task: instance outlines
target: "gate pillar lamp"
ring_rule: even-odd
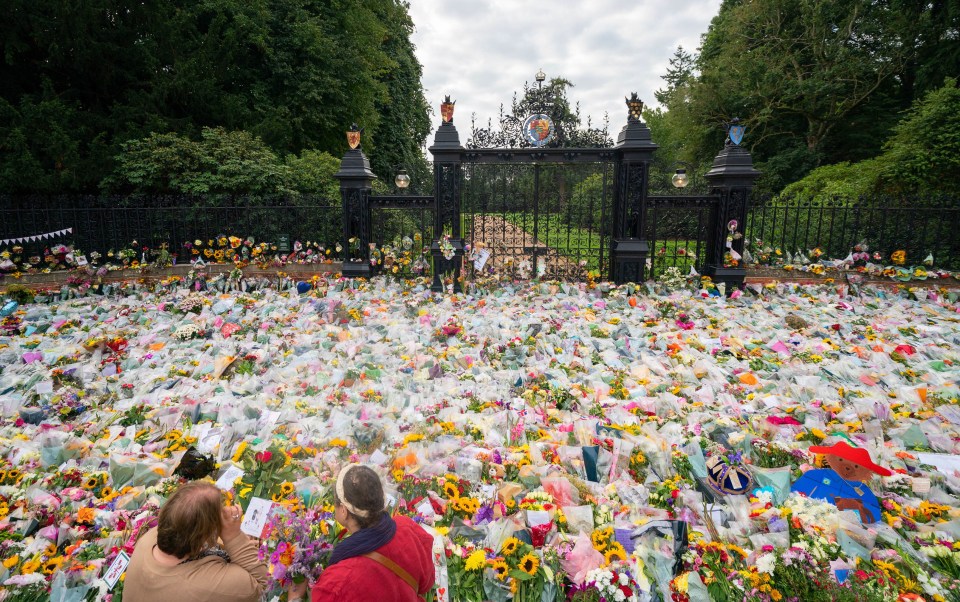
[[[409,186],[411,180],[405,169],[400,169],[395,177],[394,183],[399,190],[404,193]]]
[[[673,176],[672,175],[671,181],[674,187],[682,190],[688,185],[689,181],[688,177],[686,174],[686,170],[682,168],[678,168]]]

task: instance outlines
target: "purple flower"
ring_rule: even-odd
[[[485,506],[480,507],[476,513],[473,519],[474,524],[482,524],[493,520],[493,505]]]

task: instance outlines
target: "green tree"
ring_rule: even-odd
[[[664,77],[668,87],[657,92],[665,111],[656,142],[665,146],[676,144],[663,136],[679,136],[684,153],[700,166],[706,165],[724,140],[722,124],[735,115],[744,119],[748,129],[745,142],[764,174],[759,185],[768,191],[777,191],[819,165],[844,161],[856,162],[879,154],[899,111],[907,107],[930,83],[931,75],[953,74],[960,70],[960,38],[956,34],[960,20],[955,2],[908,0],[772,0],[765,2],[724,1],[702,40],[702,45],[691,68],[689,55],[678,48]]]
[[[943,87],[932,91],[912,107],[906,116],[894,129],[893,135],[884,147],[889,166],[884,175],[883,186],[889,190],[930,194],[939,191],[949,191],[955,194],[960,190],[960,90],[957,79],[947,79]]]
[[[282,160],[261,139],[243,131],[228,132],[222,128],[203,128],[199,142],[175,133],[155,134],[125,144],[116,159],[117,167],[103,182],[103,191],[111,193],[210,195],[316,195],[339,202],[339,183],[333,175],[340,169],[340,160],[325,152],[306,150],[297,155],[289,154]]]
[[[684,89],[686,85],[694,76],[696,64],[696,56],[685,51],[682,46],[678,46],[669,62],[666,74],[660,77],[668,84],[666,88],[658,90],[654,93],[656,100],[663,105],[669,104],[672,99],[674,92]]]
[[[221,128],[203,128],[200,142],[174,133],[152,134],[146,138],[125,143],[117,159],[117,169],[103,184],[108,192],[203,195],[216,194],[240,195],[245,194],[272,194],[290,191],[291,171],[262,140],[244,131],[229,132]]]
[[[340,159],[332,156],[328,153],[311,150],[305,150],[299,155],[288,155],[285,161],[290,173],[290,187],[299,192],[318,195],[339,204],[340,196],[339,182],[334,176],[340,168]]]
[[[136,3],[114,0],[64,3],[11,0],[0,25],[0,82],[0,190],[95,191],[102,178],[113,171],[112,161],[126,142],[157,133],[174,133],[195,140],[204,127],[246,131],[262,139],[278,157],[314,149],[338,156],[346,150],[345,129],[354,121],[366,127],[364,150],[376,158],[378,146],[419,148],[425,135],[427,114],[419,82],[419,66],[413,58],[407,5],[399,0],[146,0]],[[396,105],[396,115],[387,115],[384,109]]]
[[[915,103],[893,130],[893,134],[884,146],[884,152],[877,157],[854,163],[843,162],[814,169],[804,178],[786,187],[782,194],[818,199],[833,196],[854,197],[878,192],[928,196],[944,191],[960,191],[960,90],[955,79],[947,79],[943,87],[932,91]]]
[[[372,169],[386,182],[392,183],[398,169],[406,169],[411,178],[411,190],[418,192],[429,192],[432,188],[432,175],[424,153],[424,148],[430,129],[430,109],[424,95],[421,83],[422,68],[415,54],[415,48],[410,39],[414,29],[414,25],[408,11],[410,4],[387,1],[373,4],[373,9],[379,20],[387,26],[382,47],[391,64],[379,79],[386,87],[386,93],[378,100],[376,107],[380,120],[379,131],[390,132],[385,136],[377,136],[375,150],[371,155]]]

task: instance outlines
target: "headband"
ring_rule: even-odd
[[[347,500],[344,493],[343,482],[348,471],[354,467],[361,465],[357,463],[351,463],[342,469],[339,474],[336,483],[336,494],[339,501],[350,513],[362,518],[368,517],[370,511],[358,509]]]

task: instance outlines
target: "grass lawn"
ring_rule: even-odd
[[[566,223],[563,214],[542,214],[538,216],[537,231],[539,241],[557,250],[563,255],[574,261],[587,260],[588,270],[600,270],[601,247],[603,249],[604,269],[608,265],[610,237],[593,230]],[[659,240],[650,243],[653,274],[654,278],[667,268],[675,266],[685,274],[689,272],[691,266],[696,266],[697,240]],[[532,235],[534,230],[533,215],[518,213],[504,213],[499,215],[512,224]],[[701,245],[700,254],[705,253],[705,248]]]

